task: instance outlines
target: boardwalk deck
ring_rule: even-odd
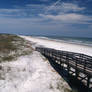
[[[71,74],[80,80],[85,84],[83,85],[86,85],[88,89],[92,89],[92,57],[84,54],[77,53],[65,51],[57,50],[49,48],[47,48],[37,47],[36,50],[38,51],[45,56],[45,57],[50,58],[55,61],[58,65],[63,67],[67,70],[69,74]]]

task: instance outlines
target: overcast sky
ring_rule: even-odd
[[[0,33],[13,33],[18,34],[35,35],[51,35],[68,36],[73,36],[88,37],[92,37],[92,0],[0,0]]]

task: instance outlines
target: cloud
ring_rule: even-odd
[[[76,4],[70,3],[62,3],[62,8],[67,11],[80,11],[85,10],[85,7],[80,7]]]
[[[74,3],[69,3],[61,2],[61,0],[58,0],[58,1],[54,3],[50,6],[47,7],[45,13],[46,14],[50,13],[48,14],[54,14],[52,13],[57,14],[61,13],[74,12],[78,12],[82,11],[86,9],[85,7],[80,7],[78,4]]]
[[[86,11],[86,7],[80,7],[78,4],[74,3],[68,3],[57,1],[58,2],[47,4],[49,5],[39,4],[26,4],[26,5],[21,7],[17,7],[13,9],[0,9],[0,30],[1,30],[0,32],[7,32],[7,30],[11,33],[15,32],[16,33],[22,33],[27,34],[31,33],[36,34],[42,33],[43,34],[49,34],[47,35],[54,34],[62,35],[64,34],[66,35],[70,34],[70,35],[74,33],[75,35],[77,34],[79,35],[80,33],[83,34],[84,30],[88,32],[88,29],[90,34],[92,37],[91,31],[92,27],[89,25],[92,25],[92,17],[88,15],[85,15],[80,12],[84,11],[84,12]]]
[[[83,17],[85,16],[77,14],[73,13],[70,13],[72,14],[68,14],[56,15],[44,15],[40,14],[40,16],[51,19],[61,21],[66,21],[73,20],[71,21],[79,20]]]
[[[60,24],[65,23],[67,24],[68,23],[87,24],[91,24],[92,20],[92,17],[87,15],[82,14],[81,12],[86,10],[86,7],[80,7],[78,4],[74,3],[61,2],[61,0],[58,0],[57,2],[50,4],[52,5],[36,4],[27,4],[23,7],[19,7],[12,9],[0,9],[0,17],[3,17],[8,18],[6,17],[13,18],[22,18],[24,19],[25,17],[25,20],[29,19],[33,20],[37,21],[36,20],[40,22],[38,23],[42,23],[44,24],[45,22],[48,23],[46,22],[51,23],[62,23]],[[47,0],[46,0],[44,1],[49,1]],[[44,0],[40,0],[42,1]]]
[[[38,4],[26,4],[26,5],[22,7],[18,7],[11,9],[12,8],[6,9],[7,8],[0,9],[0,16],[5,17],[22,17],[20,18],[29,17],[27,18],[31,17],[35,17],[36,16],[40,13],[44,13],[44,12],[46,5],[40,4],[42,5]]]
[[[20,16],[24,14],[22,11],[23,10],[17,9],[0,9],[0,17],[15,17]]]
[[[76,4],[70,3],[65,3],[60,1],[62,0],[58,0],[57,2],[50,4],[52,5],[38,4],[26,4],[25,6],[21,7],[17,7],[13,9],[0,9],[0,16],[7,17],[32,17],[39,16],[41,14],[46,15],[50,15],[55,16],[53,15],[58,15],[66,13],[74,12],[75,13],[77,11],[81,11],[85,9],[85,7],[80,7]],[[47,1],[49,0],[44,0]]]
[[[92,21],[92,17],[79,14],[73,13],[68,13],[68,14],[54,15],[47,15],[41,14],[39,15],[47,19],[51,19],[55,21],[61,21],[63,23],[78,23],[76,24],[84,23],[82,22],[89,24],[86,22]]]
[[[61,23],[67,23],[65,24],[69,23],[82,24],[91,24],[92,22],[92,17],[87,15],[82,14],[82,12],[86,10],[86,7],[81,7],[76,3],[69,3],[61,2],[61,0],[58,0],[58,1],[54,3],[50,6],[47,7],[45,13],[41,14],[38,15],[48,20],[54,21],[55,23],[55,21]]]
[[[5,8],[1,9],[0,10],[0,15],[3,15],[7,17],[13,16],[11,17],[15,16],[14,17],[16,16],[17,17],[32,17],[36,15],[37,16],[39,16],[39,14],[53,14],[51,15],[56,14],[71,12],[81,11],[85,9],[85,7],[80,7],[76,4],[70,3],[65,3],[60,1],[62,0],[58,0],[58,1],[49,5],[50,4],[46,5],[48,4],[44,5],[46,4],[26,4],[25,6],[17,7],[13,9],[3,9]],[[45,1],[44,0],[41,0],[41,1]],[[45,0],[46,1],[47,1],[49,0]]]

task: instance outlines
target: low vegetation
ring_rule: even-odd
[[[18,57],[22,55],[26,55],[31,53],[33,49],[32,48],[30,43],[22,38],[16,35],[4,34],[0,34],[0,62],[9,61],[10,61],[17,58]]]

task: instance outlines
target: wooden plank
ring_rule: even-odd
[[[65,51],[56,50],[48,48],[37,47],[36,50],[40,52],[45,56],[49,58],[49,56],[52,60],[56,61],[57,64],[61,66],[63,65],[60,64],[66,64],[67,66],[68,67],[63,66],[63,67],[67,69],[69,73],[71,71],[70,68],[71,67],[76,70],[71,74],[76,73],[76,76],[81,78],[81,81],[84,80],[87,82],[87,86],[89,89],[90,82],[90,78],[92,78],[92,57],[84,54],[77,53]],[[79,72],[85,74],[86,76],[85,77],[79,76],[78,75]]]

